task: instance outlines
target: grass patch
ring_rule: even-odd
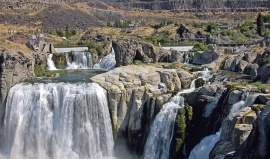
[[[39,77],[46,76],[51,76],[57,73],[62,74],[64,74],[68,72],[65,70],[57,70],[51,71],[46,69],[46,67],[38,65],[35,65],[34,71],[35,75],[35,76]]]

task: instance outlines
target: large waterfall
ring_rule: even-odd
[[[92,58],[91,53],[87,52],[73,52],[75,53],[71,53],[72,58],[71,60],[69,57],[69,55],[70,53],[66,53],[67,68],[65,69],[87,69],[92,68]]]
[[[114,52],[110,53],[112,54],[109,54],[100,60],[99,63],[96,64],[92,67],[95,69],[111,70],[115,68],[116,65],[115,56]]]
[[[0,138],[0,150],[2,158],[19,159],[57,159],[61,158],[76,159],[99,159],[112,156],[114,143],[113,138],[111,122],[108,107],[106,91],[97,84],[93,83],[70,84],[68,83],[50,83],[46,84],[42,83],[28,84],[21,83],[11,88],[8,95],[5,110],[4,119],[1,123]]]

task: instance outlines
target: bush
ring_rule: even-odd
[[[218,26],[214,23],[209,23],[211,24],[207,25],[206,30],[207,32],[211,33],[213,29],[214,30],[218,30]]]
[[[233,30],[227,30],[226,33],[228,36],[234,36],[235,35],[235,31]]]
[[[193,46],[195,47],[191,50],[196,51],[202,51],[206,50],[206,45],[203,43],[197,43]]]

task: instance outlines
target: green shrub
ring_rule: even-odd
[[[191,50],[196,51],[202,51],[206,50],[206,45],[203,43],[197,43],[193,46],[195,47]]]
[[[218,26],[214,23],[211,23],[207,25],[206,30],[207,32],[211,33],[213,29],[214,30],[218,30]]]

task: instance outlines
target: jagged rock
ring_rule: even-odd
[[[23,53],[19,51],[5,50],[1,50],[0,53],[0,61],[1,67],[0,71],[1,81],[1,103],[5,100],[7,93],[10,88],[16,84],[29,77],[34,75],[34,61],[35,61],[31,54]]]
[[[218,60],[218,59],[220,55],[220,54],[213,45],[209,45],[207,49],[208,50],[203,51],[203,52],[201,51],[195,52],[193,58],[192,62],[193,64],[197,64],[201,65],[204,64],[208,64],[214,61]]]
[[[154,45],[147,43],[143,42],[139,42],[131,39],[122,39],[124,40],[117,41],[113,41],[112,44],[113,49],[114,47],[116,62],[116,66],[124,66],[132,64],[134,60],[138,60],[147,63],[157,62],[161,59],[167,59],[164,57],[168,57],[170,54],[170,52],[161,48],[154,47]]]
[[[184,89],[186,89],[190,87],[191,81],[194,77],[195,76],[191,74],[184,70],[177,70],[177,72],[181,82],[181,87]]]
[[[246,67],[249,63],[247,61],[241,60],[238,65],[238,72],[243,73]]]
[[[170,62],[183,62],[184,60],[181,52],[180,52],[176,50],[172,50],[171,53],[171,55],[169,59]]]
[[[232,64],[234,60],[234,57],[232,56],[230,56],[226,58],[224,62],[223,69],[226,70],[230,70]]]
[[[210,84],[212,85],[207,85],[200,88],[198,92],[204,95],[210,96],[214,96],[218,89],[219,86],[220,88],[220,85],[216,84]]]
[[[250,77],[253,81],[254,80],[257,78],[258,74],[258,69],[260,67],[256,64],[254,65],[252,65],[250,71]]]
[[[211,151],[210,158],[212,159],[218,156],[224,156],[231,155],[230,151],[232,153],[236,152],[238,158],[239,157],[240,157],[246,153],[247,153],[245,150],[247,147],[249,139],[252,134],[253,126],[254,123],[256,123],[257,117],[256,112],[255,112],[250,108],[252,107],[246,107],[236,113],[234,113],[232,117],[226,118],[224,122],[223,122],[220,140],[220,142],[214,146],[212,153]]]
[[[224,157],[229,154],[233,154],[235,152],[234,149],[234,148],[231,142],[225,141],[219,141],[215,146],[211,152],[209,156],[209,159],[216,159],[220,156]]]
[[[238,102],[238,100],[239,102],[243,93],[243,91],[237,90],[233,90],[230,94],[228,98],[228,104],[231,104],[232,105]]]
[[[268,153],[268,156],[270,152],[269,151],[270,147],[269,143],[269,139],[270,123],[270,104],[266,105],[259,114],[258,119],[258,120],[259,140],[258,138],[259,143],[257,149],[257,151],[260,157],[265,157]]]
[[[259,97],[258,95],[254,102],[254,104],[265,104],[266,105],[269,100],[270,96],[259,95]]]
[[[252,67],[256,67],[257,64],[247,64],[243,72],[245,74],[250,75]]]
[[[90,79],[99,84],[108,91],[109,101],[109,106],[111,114],[113,126],[115,135],[122,136],[128,135],[129,142],[134,142],[135,135],[138,142],[138,136],[140,133],[142,137],[145,132],[141,132],[144,130],[142,123],[143,123],[142,118],[143,114],[144,106],[149,100],[155,99],[155,107],[158,107],[158,109],[166,102],[167,102],[172,95],[172,93],[180,91],[181,87],[181,82],[176,69],[166,69],[156,68],[148,66],[129,65],[129,66],[118,67],[111,71],[101,74],[95,76]],[[136,143],[129,143],[136,147],[141,145],[133,145]],[[187,73],[181,72],[184,74],[189,74]]]
[[[258,75],[262,82],[266,83],[269,82],[270,73],[269,69],[270,71],[270,64],[266,64],[261,67],[259,67],[258,71]]]
[[[249,52],[245,54],[243,58],[243,60],[244,60],[249,63],[253,63],[257,57],[257,53],[255,52]]]
[[[175,70],[170,71],[172,70],[163,71],[163,70],[159,72],[161,78],[161,82],[164,83],[165,83],[165,84],[168,89],[168,91],[178,91],[176,92],[180,91],[181,87],[181,83],[179,78],[176,72],[175,71]]]

